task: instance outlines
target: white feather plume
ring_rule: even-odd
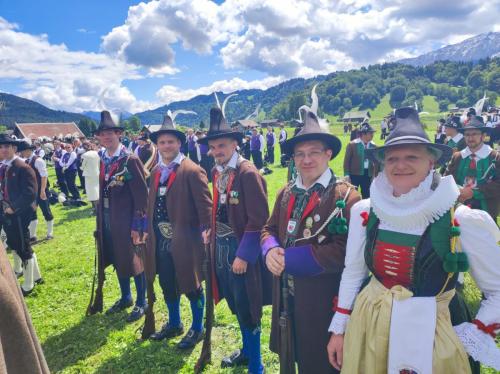
[[[224,117],[225,117],[225,108],[228,101],[231,97],[236,96],[238,95],[235,93],[229,95],[224,99],[221,110]]]
[[[312,89],[311,94],[311,99],[312,101],[310,109],[314,114],[318,115],[318,111],[319,101],[316,91],[316,86],[317,88],[318,84],[315,84]]]
[[[190,114],[197,115],[197,113],[193,111],[188,110],[184,110],[180,109],[182,110],[175,110],[172,114],[171,112],[170,116],[173,122],[178,114]]]
[[[218,108],[221,109],[220,101],[219,100],[216,92],[214,92],[214,94],[216,102]]]

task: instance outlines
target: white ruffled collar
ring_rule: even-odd
[[[440,181],[435,190],[431,190],[434,175],[431,171],[421,184],[406,194],[396,197],[393,194],[393,188],[383,171],[374,179],[370,189],[370,204],[375,214],[383,223],[397,230],[406,230],[420,228],[424,228],[436,220],[453,207],[459,195],[459,190],[452,176],[440,177]]]

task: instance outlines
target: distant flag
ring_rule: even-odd
[[[479,100],[478,100],[474,106],[475,112],[476,110],[476,115],[480,116],[481,114],[485,103],[488,98],[486,97],[486,93],[485,91],[483,98]]]

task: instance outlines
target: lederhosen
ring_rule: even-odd
[[[159,180],[160,173],[158,173],[158,180],[157,192],[153,217],[153,224],[156,242],[156,272],[159,277],[159,282],[163,292],[164,298],[166,303],[175,301],[179,299],[181,295],[176,278],[176,271],[171,251],[171,243],[173,234],[172,225],[169,218],[166,201],[168,191],[176,176],[175,170],[170,174],[168,179],[162,183]],[[185,295],[191,300],[198,299],[203,291],[201,286],[199,289]]]
[[[232,270],[232,265],[235,258],[238,247],[238,240],[233,230],[229,224],[227,205],[231,197],[231,187],[234,174],[231,174],[225,193],[219,193],[216,186],[217,180],[217,174],[215,174],[214,182],[214,207],[216,223],[215,244],[215,254],[214,259],[219,295],[220,299],[226,299],[231,312],[236,315],[240,325],[252,329],[259,327],[252,322],[252,318],[250,310],[250,302],[247,292],[245,278],[246,274],[235,274]]]
[[[41,186],[41,176],[38,170],[35,165],[36,161],[39,157],[35,155],[29,161],[27,160],[28,165],[34,170],[36,177],[38,186],[37,197],[37,204],[40,208],[44,217],[45,221],[50,221],[54,219],[50,207],[50,203],[48,198],[49,194],[49,189],[50,185],[47,176],[47,183],[45,191],[47,197],[44,201],[40,198]],[[32,220],[37,220],[37,210],[33,210]]]
[[[401,285],[410,290],[415,297],[435,296],[439,294],[456,288],[459,272],[454,272],[450,278],[449,273],[444,270],[443,263],[444,254],[450,251],[451,211],[446,213],[436,221],[428,226],[422,235],[405,234],[379,229],[379,220],[371,209],[367,225],[367,236],[364,254],[366,263],[370,271],[388,290],[395,285]],[[469,322],[473,319],[461,293],[457,292],[450,302],[449,306],[452,325],[456,326],[464,322]],[[480,367],[479,363],[469,358],[473,373],[479,373]]]

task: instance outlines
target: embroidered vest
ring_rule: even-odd
[[[252,136],[250,142],[250,149],[253,151],[260,151],[261,144],[260,140],[260,136],[258,135],[254,135],[256,136]]]
[[[434,296],[438,294],[455,288],[459,272],[454,273],[448,280],[449,273],[443,269],[443,259],[450,251],[451,211],[447,212],[438,220],[427,227],[421,236],[405,234],[379,229],[379,220],[371,209],[366,229],[367,237],[364,254],[366,263],[373,275],[389,289],[395,285],[401,285],[413,292],[414,296]]]

